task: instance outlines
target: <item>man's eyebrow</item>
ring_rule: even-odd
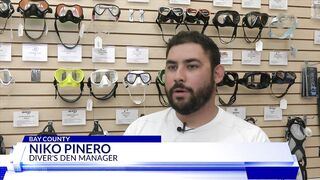
[[[190,58],[185,60],[184,59],[184,63],[198,62],[202,62],[198,59],[194,58]]]
[[[172,60],[168,60],[167,59],[166,64],[177,64],[177,62]]]

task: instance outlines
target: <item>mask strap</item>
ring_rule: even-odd
[[[116,95],[116,90],[118,86],[118,82],[115,82],[115,84],[113,88],[110,92],[111,93],[108,93],[105,95],[101,97],[97,97],[94,93],[92,88],[92,84],[90,76],[88,79],[87,86],[88,86],[90,90],[90,94],[95,98],[99,100],[105,100],[109,99],[113,96],[115,99]]]
[[[144,90],[142,99],[140,100],[134,100],[131,94],[130,87],[128,86],[126,86],[126,88],[129,94],[130,98],[134,104],[139,105],[143,103],[144,103],[146,94],[146,86],[144,86]]]
[[[247,43],[254,43],[260,40],[261,39],[261,35],[263,28],[262,24],[260,25],[258,34],[257,35],[253,41],[250,40],[246,33],[245,28],[245,22],[243,19],[242,24],[244,34],[244,38]],[[259,16],[260,18],[262,17],[260,16]]]
[[[169,107],[169,104],[166,100],[163,95],[160,87],[160,81],[157,76],[156,81],[156,88],[157,86],[159,100],[162,105],[162,106],[167,107]]]
[[[287,88],[286,88],[285,92],[284,92],[280,95],[276,96],[278,95],[275,95],[274,91],[273,93],[272,84],[273,84],[271,80],[270,87],[271,93],[274,97],[279,98],[280,98],[284,97],[287,93],[289,89],[295,82],[295,81],[292,82],[288,84]]]
[[[93,129],[89,134],[89,136],[100,135],[104,135],[104,133],[103,129],[97,120],[94,121],[94,125]]]
[[[219,94],[219,101],[222,106],[229,106],[233,104],[234,104],[235,100],[236,102],[236,97],[238,89],[238,82],[239,81],[235,80],[235,86],[234,91],[232,95],[229,99],[228,103],[225,103],[223,100],[220,96]]]
[[[9,20],[9,17],[8,17],[5,22],[4,27],[0,30],[0,34],[3,34],[5,29],[7,25],[7,21]]]
[[[33,40],[37,40],[41,38],[46,30],[46,21],[43,17],[44,24],[41,34],[37,37],[31,37],[28,33],[28,31],[25,27],[26,18],[24,17],[23,16],[24,22],[24,31],[27,37]]]
[[[57,97],[57,95],[63,100],[66,102],[71,103],[73,103],[77,101],[81,98],[84,86],[84,81],[82,80],[80,84],[80,94],[74,99],[68,99],[62,96],[59,91],[58,88],[58,84],[56,80],[54,80],[53,83],[55,87],[55,100]]]
[[[160,21],[160,17],[163,15],[159,14],[158,15],[158,16],[156,20],[156,22],[159,27],[161,31],[161,35],[163,40],[167,45],[169,43],[165,40],[163,31]]]
[[[55,18],[55,20],[54,24],[57,35],[61,43],[64,47],[68,49],[72,49],[74,48],[79,44],[80,40],[80,35],[78,35],[78,39],[76,43],[77,44],[71,45],[73,46],[68,46],[64,43],[63,42],[60,35],[57,24],[57,18]],[[80,23],[78,23],[78,30],[80,33]]]
[[[235,40],[235,39],[237,35],[237,26],[238,25],[234,26],[234,30],[232,35],[229,41],[227,41],[223,40],[220,34],[219,27],[220,26],[215,25],[216,28],[218,33],[219,39],[222,44],[228,44]]]

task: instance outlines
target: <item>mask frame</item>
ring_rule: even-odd
[[[236,11],[228,10],[224,10],[222,11],[218,11],[215,15],[212,20],[212,22],[216,29],[218,33],[219,39],[222,44],[228,44],[235,40],[235,39],[237,35],[237,30],[238,24],[240,21],[240,14]],[[231,37],[229,41],[226,41],[222,39],[220,34],[219,27],[233,27],[234,29]],[[223,23],[219,22],[219,18],[223,15],[227,15],[223,18],[224,22]],[[231,18],[232,16],[232,20]]]
[[[49,6],[48,2],[45,0],[21,0],[18,5],[17,11],[20,12],[23,17],[24,25],[24,31],[27,37],[32,40],[38,40],[42,37],[45,32],[47,28],[46,21],[45,17],[47,13],[52,13],[52,9]],[[25,28],[26,21],[26,18],[32,17],[30,16],[35,16],[40,19],[43,19],[43,28],[41,32],[41,34],[36,37],[33,37],[27,32],[30,31]]]
[[[60,23],[64,23],[69,21],[75,23],[73,24],[78,24],[78,33],[79,33],[80,33],[80,29],[82,20],[84,19],[83,10],[81,6],[77,4],[71,5],[67,5],[62,3],[57,5],[55,15],[55,20],[54,24],[55,30],[60,41],[63,46],[68,49],[74,49],[79,43],[81,38],[79,34],[78,34],[78,38],[75,44],[74,44],[70,46],[66,45],[62,40],[59,29],[57,23],[58,19]]]
[[[116,90],[118,86],[118,76],[117,72],[113,70],[101,69],[100,70],[96,70],[96,71],[91,73],[89,78],[88,79],[87,85],[90,90],[90,94],[95,98],[99,100],[106,100],[112,97],[116,97]],[[92,86],[95,85],[95,86],[100,88],[112,86],[111,85],[114,84],[114,86],[110,92],[105,94],[104,96],[100,97],[99,97],[95,94],[94,94]],[[106,73],[108,72],[112,72],[116,75],[113,76],[115,76],[113,81],[111,81],[109,79],[106,74],[102,76],[99,84],[91,80],[94,79],[93,73]],[[106,76],[108,82],[107,81],[107,85],[105,84],[101,84],[103,80],[103,76]],[[97,79],[97,76],[96,77]],[[109,83],[110,82],[110,84]]]
[[[2,69],[4,70],[0,70],[0,75],[1,73],[0,80],[0,85],[6,86],[10,86],[8,85],[15,83],[15,80],[11,74],[11,72],[7,69]],[[7,73],[7,75],[4,74]],[[3,77],[2,75],[3,72]],[[7,78],[9,79],[4,79]]]
[[[234,91],[229,100],[227,103],[221,99],[220,95],[218,95],[219,97],[219,101],[221,105],[225,106],[229,106],[233,104],[236,100],[236,97],[238,89],[238,83],[239,77],[238,73],[234,72],[225,72],[223,79],[221,82],[217,83],[217,86],[225,86],[225,85],[230,87],[234,87]]]
[[[163,40],[167,45],[169,43],[165,40],[162,26],[160,25],[166,22],[170,21],[170,23],[173,23],[174,20],[177,24],[175,28],[175,32],[176,31],[178,27],[182,24],[184,16],[184,12],[182,8],[174,7],[176,8],[166,7],[160,7],[158,10],[158,15],[156,19],[156,22],[159,27],[161,31],[161,35]]]
[[[80,69],[75,70],[60,68],[55,71],[53,84],[55,88],[55,100],[57,97],[57,95],[63,100],[66,102],[71,103],[73,103],[77,101],[81,98],[83,92],[84,84],[84,72]],[[76,98],[72,99],[68,99],[64,97],[60,94],[58,86],[62,87],[78,87],[80,88],[80,92],[78,96]],[[78,80],[75,80],[75,79],[72,74],[72,72],[76,72],[77,71],[80,76]],[[62,77],[64,72],[66,73],[65,78],[66,79],[61,79],[64,77]],[[69,83],[68,81],[69,79]]]
[[[265,13],[261,13],[256,11],[253,11],[248,13],[243,17],[242,21],[242,25],[244,34],[244,39],[245,39],[247,43],[254,43],[260,40],[262,31],[266,24],[267,24],[269,16]],[[250,28],[248,29],[259,28],[259,31],[254,40],[252,42],[250,39],[247,35],[245,29],[245,27]]]
[[[267,88],[270,84],[271,77],[270,77],[269,73],[263,72],[248,72],[244,74],[243,78],[238,80],[239,84],[246,86],[249,89],[262,89]],[[261,81],[257,82],[255,80],[257,76],[260,80]]]
[[[10,0],[0,0],[0,17],[5,18],[6,18],[6,20],[3,27],[2,29],[1,27],[0,34],[4,34],[3,33],[6,28],[8,20],[12,15],[15,11],[13,6]],[[5,8],[6,9],[1,8],[1,6]]]
[[[187,8],[185,13],[186,15],[185,20],[184,18],[184,23],[188,30],[189,32],[190,30],[188,26],[188,23],[195,23],[200,24],[201,22],[203,23],[203,27],[201,33],[202,34],[203,34],[207,27],[209,23],[210,15],[210,14],[209,10],[205,9],[199,9],[199,10],[192,8]]]
[[[296,28],[298,26],[297,19],[295,16],[281,14],[272,18],[270,23],[269,26],[269,37],[271,38],[284,39],[288,38],[290,39],[292,35],[293,35]],[[272,28],[284,29],[282,25],[284,21],[289,21],[290,23],[290,25],[287,31],[283,32],[281,35],[275,34],[277,33],[272,32]]]
[[[278,72],[273,72],[272,75],[270,86],[270,88],[272,95],[276,97],[276,98],[280,98],[284,97],[287,93],[290,87],[295,83],[296,75],[294,72],[290,71],[276,71]],[[273,93],[272,85],[274,84],[288,84],[288,85],[286,89],[283,93],[279,95],[275,95],[274,91]]]
[[[109,11],[112,16],[116,18],[116,21],[118,21],[121,14],[121,8],[120,10],[119,6],[113,4],[109,4],[99,3],[100,4],[96,4],[93,8],[92,13],[92,19],[95,20],[96,15],[100,16],[104,14],[106,11],[107,10]],[[105,7],[101,13],[96,11],[100,10],[100,6],[108,6],[106,7]],[[116,10],[119,12],[115,13],[111,10],[109,9],[113,8],[118,9]]]
[[[151,79],[151,75],[144,71],[140,70],[138,71],[132,71],[128,72],[126,76],[124,78],[123,84],[124,84],[129,94],[130,98],[132,101],[134,103],[138,105],[144,103],[146,95],[146,88],[150,83]],[[134,100],[132,96],[131,90],[130,89],[135,87],[138,85],[139,85],[143,86],[144,90],[142,99],[138,100]],[[141,74],[146,75],[149,77],[148,80],[143,80],[143,78],[141,78]],[[134,81],[128,80],[128,76],[130,76],[131,75],[135,75]],[[141,80],[136,80],[139,78]]]

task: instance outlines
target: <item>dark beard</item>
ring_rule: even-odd
[[[176,110],[179,113],[183,115],[187,115],[197,111],[207,103],[210,99],[213,93],[213,90],[215,86],[213,82],[214,81],[210,81],[213,83],[209,83],[208,86],[200,88],[198,91],[194,92],[192,88],[188,87],[181,83],[176,82],[172,88],[168,92],[166,88],[166,92],[168,99],[168,100],[172,108]],[[184,103],[174,102],[173,97],[172,98],[173,93],[176,88],[182,88],[189,92],[190,92],[190,100]]]

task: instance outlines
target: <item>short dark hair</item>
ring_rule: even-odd
[[[178,45],[188,43],[195,43],[200,45],[203,49],[209,56],[212,72],[216,66],[220,64],[220,54],[219,49],[212,39],[207,36],[196,31],[181,31],[170,39],[167,45],[166,56],[167,57],[169,52],[172,47]]]

